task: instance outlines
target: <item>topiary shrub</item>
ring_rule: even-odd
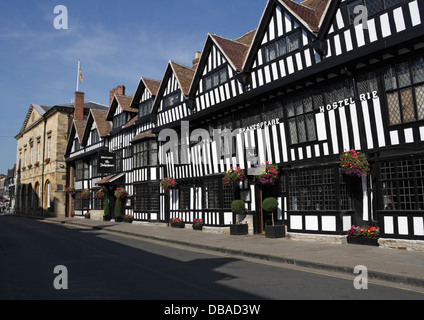
[[[263,211],[272,213],[272,223],[274,226],[274,212],[278,207],[278,202],[276,198],[271,197],[265,199],[262,204],[262,209]]]
[[[232,203],[231,208],[232,212],[237,213],[243,213],[245,210],[245,204],[243,200],[234,200]]]

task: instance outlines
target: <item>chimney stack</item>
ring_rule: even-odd
[[[84,93],[82,92],[75,92],[74,111],[74,120],[84,120]]]
[[[125,86],[123,85],[118,85],[117,87],[111,90],[110,91],[110,99],[109,106],[110,106],[113,100],[115,94],[120,95],[125,95]]]
[[[196,51],[195,54],[195,58],[192,62],[193,66],[192,65],[192,69],[195,69],[197,66],[199,62],[201,56],[201,52],[200,51]]]

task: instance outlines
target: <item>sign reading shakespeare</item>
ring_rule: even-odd
[[[112,174],[116,173],[116,155],[107,151],[99,151],[98,160],[98,173],[107,174]]]

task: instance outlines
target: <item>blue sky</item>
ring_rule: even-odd
[[[0,13],[0,92],[2,116],[0,118],[0,173],[6,174],[8,168],[12,168],[16,160],[16,142],[14,138],[19,132],[31,103],[50,105],[70,103],[76,90],[77,70],[77,60],[81,60],[84,81],[79,90],[85,92],[85,100],[108,104],[109,90],[120,84],[126,85],[128,95],[134,92],[141,76],[161,80],[168,61],[173,60],[190,66],[196,50],[202,50],[208,31],[230,38],[236,38],[257,26],[266,4],[267,0],[143,0],[139,1],[131,0],[112,1],[108,0],[45,0],[41,1],[27,0],[3,1]],[[68,10],[68,30],[55,30],[53,22],[57,16],[53,9],[58,5],[65,5]]]

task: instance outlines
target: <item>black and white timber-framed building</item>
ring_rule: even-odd
[[[180,217],[189,223],[198,218],[203,218],[208,227],[227,227],[236,221],[230,209],[232,201],[237,198],[245,199],[252,223],[251,232],[262,233],[265,219],[260,203],[265,197],[274,196],[279,200],[278,218],[284,221],[289,232],[307,234],[344,235],[352,225],[377,224],[385,238],[424,240],[424,0],[305,0],[299,3],[289,0],[268,0],[257,28],[234,40],[211,33],[207,35],[202,51],[198,53],[191,68],[170,60],[161,81],[142,78],[132,98],[116,95],[104,120],[112,124],[109,132],[98,140],[102,148],[116,154],[118,171],[98,181],[90,180],[78,187],[95,189],[101,186],[124,186],[129,192],[126,212],[133,214],[137,221],[168,222],[169,218]],[[279,166],[279,183],[274,188],[262,188],[250,180],[233,187],[224,186],[222,179],[224,174],[233,164],[247,170],[267,161]],[[89,134],[95,128],[94,121],[88,121],[82,144],[75,143],[76,124],[69,142],[67,156],[72,167],[82,158],[87,159],[75,169],[92,180],[95,164]],[[340,154],[351,149],[365,153],[371,164],[371,174],[353,182],[340,172]],[[233,133],[231,154],[220,157],[219,146],[211,134],[218,129],[228,129]],[[177,189],[166,192],[160,188],[160,179],[173,176],[179,184]],[[177,151],[169,147],[171,140],[178,146]],[[253,150],[255,162],[247,151]],[[87,151],[75,150],[73,144]]]

